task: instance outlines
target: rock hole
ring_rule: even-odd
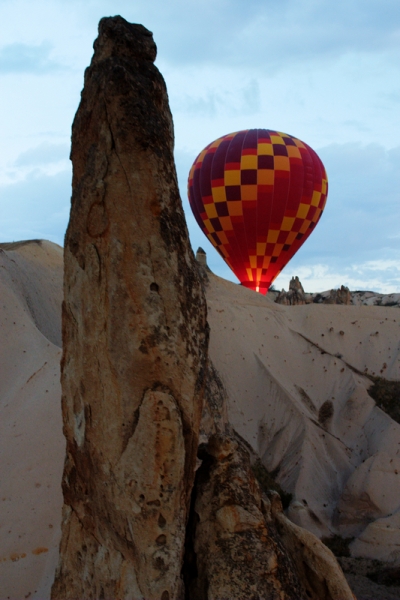
[[[169,592],[166,590],[162,593],[161,600],[169,600],[170,596],[169,597]]]
[[[158,536],[156,540],[157,545],[158,545],[162,546],[166,544],[167,540],[166,535],[162,534]]]
[[[157,283],[153,282],[150,285],[150,290],[153,291],[157,292],[158,294],[159,290],[159,287]]]
[[[165,563],[162,557],[158,556],[153,560],[153,564],[154,568],[160,571],[165,571],[165,567],[166,567]],[[167,596],[168,598],[170,597],[168,596]]]
[[[155,506],[160,507],[161,505],[160,501],[157,499],[155,500],[154,500],[147,502],[147,505],[150,506]]]
[[[166,520],[160,512],[158,520],[158,524],[160,528],[164,528],[167,522],[166,521]]]

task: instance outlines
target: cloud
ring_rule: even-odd
[[[313,0],[283,1],[277,2],[273,0],[247,1],[244,5],[242,0],[204,0],[200,3],[189,4],[180,0],[167,3],[164,9],[160,7],[153,19],[153,28],[163,56],[179,64],[210,64],[214,63],[247,66],[264,66],[265,70],[272,70],[303,61],[320,61],[325,58],[335,58],[350,53],[395,52],[398,41],[399,21],[397,0],[388,0],[383,11],[382,3],[377,0],[338,0],[334,3],[320,3]]]
[[[312,262],[316,260],[333,264],[338,268],[353,263],[390,258],[390,253],[399,251],[400,198],[400,172],[398,168],[400,161],[400,147],[388,150],[377,144],[364,145],[358,144],[335,144],[318,150],[319,155],[324,163],[329,176],[329,191],[327,204],[323,215],[315,230],[296,255],[296,261]],[[179,151],[177,155],[177,171],[186,208],[186,189],[187,175],[193,159],[190,153]]]
[[[70,146],[66,144],[57,144],[46,142],[42,142],[42,143],[21,153],[14,162],[14,167],[35,167],[60,162],[69,158]]]
[[[358,273],[362,273],[364,271],[378,272],[387,271],[391,271],[400,277],[400,261],[392,259],[388,259],[386,260],[378,260],[368,261],[360,265],[353,265],[352,270]]]
[[[301,265],[296,268],[291,264],[279,276],[275,282],[276,289],[288,289],[290,278],[294,275],[298,276],[306,292],[320,292],[338,288],[342,285],[346,286],[352,291],[373,291],[381,293],[394,293],[400,291],[400,269],[398,260],[389,259],[361,262],[356,264],[344,265],[338,269],[331,265],[316,263],[308,265]],[[400,252],[396,255],[400,260]]]
[[[348,261],[371,260],[380,255],[398,251],[398,225],[400,221],[400,173],[398,166],[400,159],[400,147],[388,150],[377,144],[371,144],[364,146],[360,144],[334,144],[317,150],[328,172],[329,184],[329,192],[326,208],[319,224],[301,251],[303,256],[308,258],[314,254],[332,260],[336,257],[344,258]]]
[[[2,218],[0,224],[0,238],[1,242],[15,241],[23,239],[48,239],[62,245],[69,215],[71,190],[71,169],[66,169],[50,177],[39,170],[32,171],[22,180],[12,184],[0,186],[0,202]]]
[[[53,46],[47,42],[43,42],[39,45],[31,45],[23,43],[14,43],[3,46],[0,50],[0,74],[14,74],[29,73],[39,75],[66,68],[51,59],[50,54]]]
[[[256,113],[260,110],[261,101],[260,92],[260,88],[257,80],[252,78],[244,85],[238,87],[230,85],[230,89],[220,87],[218,92],[211,88],[197,96],[182,94],[177,95],[172,101],[176,111],[182,111],[197,117],[204,116],[213,118],[223,114],[226,116],[244,116]]]

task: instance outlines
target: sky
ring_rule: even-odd
[[[62,245],[69,215],[71,190],[70,135],[72,121],[79,103],[85,68],[90,64],[99,18],[118,14],[151,30],[158,48],[156,63],[166,82],[175,128],[175,159],[181,195],[194,251],[200,246],[206,251],[209,266],[218,276],[238,281],[197,226],[188,203],[186,190],[189,168],[200,151],[211,141],[231,132],[254,127],[283,131],[304,141],[318,153],[328,172],[329,192],[326,208],[316,229],[274,282],[277,289],[288,288],[290,277],[298,275],[306,292],[320,292],[346,284],[351,290],[371,290],[383,293],[400,292],[400,0],[157,0],[0,0],[0,242],[44,238]]]

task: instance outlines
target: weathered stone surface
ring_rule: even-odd
[[[206,381],[205,388],[203,410],[200,429],[199,444],[206,444],[211,436],[217,434],[223,434],[230,430],[227,413],[227,397],[225,389],[217,371],[209,359],[207,366]]]
[[[271,494],[271,511],[278,531],[282,541],[294,561],[299,578],[306,591],[306,597],[315,600],[351,600],[355,599],[340,566],[331,551],[315,536],[310,532],[295,524],[284,515],[279,495],[275,492]]]
[[[60,562],[51,594],[54,599],[98,598],[169,599],[181,597],[182,587],[180,576],[185,527],[195,469],[208,343],[205,301],[198,272],[189,242],[178,190],[173,157],[173,127],[164,80],[153,63],[157,51],[150,32],[140,25],[131,25],[120,17],[101,19],[91,66],[86,70],[84,90],[72,130],[73,191],[70,220],[65,242],[65,267],[63,317],[62,403],[67,452],[63,480],[64,506]]]
[[[395,566],[400,567],[400,511],[396,511],[395,513],[371,522],[355,540],[350,545],[350,549],[353,554],[358,557],[363,557],[380,560]]]
[[[298,578],[294,564],[280,540],[271,517],[269,501],[261,496],[260,490],[250,466],[249,455],[231,436],[216,435],[211,437],[202,455],[203,462],[196,475],[195,494],[188,531],[185,572],[187,597],[192,600],[215,599],[288,599],[306,600],[307,596]]]
[[[196,255],[196,259],[197,261],[202,267],[207,268],[207,258],[206,253],[200,246],[197,250]]]
[[[341,534],[347,537],[358,535],[373,521],[390,516],[400,510],[400,459],[386,452],[377,452],[358,466],[347,481],[338,503],[338,518]]]

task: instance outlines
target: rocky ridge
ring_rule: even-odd
[[[63,419],[67,450],[63,479],[64,504],[60,560],[51,598],[181,598],[181,568],[187,516],[194,476],[206,369],[208,333],[204,295],[188,237],[180,201],[173,158],[173,129],[164,80],[153,63],[157,52],[151,33],[141,25],[131,25],[120,17],[101,19],[93,59],[85,74],[85,85],[72,130],[73,193],[70,219],[65,240],[64,263],[63,346],[61,370]]]
[[[400,293],[384,294],[368,291],[350,291],[348,287],[342,285],[340,288],[330,290],[318,293],[306,293],[298,277],[298,275],[290,279],[288,293],[283,289],[279,292],[275,290],[269,291],[270,297],[274,297],[276,303],[285,305],[322,304],[332,304],[362,306],[375,306],[396,307],[400,307]]]

